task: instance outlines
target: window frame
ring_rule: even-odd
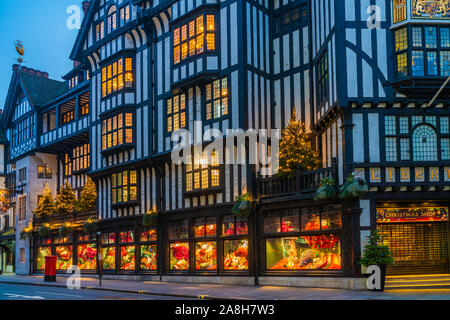
[[[215,160],[212,160],[214,156],[212,155],[210,156],[211,161],[207,160],[206,163],[202,163],[202,159],[207,158],[203,153],[200,160],[195,160],[191,161],[191,164],[186,163],[183,165],[184,177],[184,193],[187,195],[208,192],[218,192],[222,190],[223,182],[223,165],[220,164],[220,151],[217,155]],[[212,176],[214,170],[218,172],[217,184],[213,185]],[[207,187],[203,187],[203,176],[204,172],[207,172]],[[200,187],[196,189],[196,174],[198,174],[199,183]],[[195,156],[195,151],[191,155],[191,159]],[[188,188],[188,184],[191,184],[192,188]],[[192,182],[188,182],[189,179]]]
[[[46,165],[41,165],[37,167],[37,179],[42,180],[51,180],[52,178],[52,172],[51,168],[50,168]],[[40,172],[41,169],[43,169],[43,173]]]
[[[124,111],[109,115],[101,120],[101,152],[104,153],[112,152],[124,148],[128,148],[134,146],[136,140],[135,125],[136,121],[134,112],[130,110],[124,110]],[[127,115],[131,115],[131,125],[127,125]],[[131,131],[131,142],[127,142],[127,133]],[[116,143],[114,146],[114,135],[117,134]],[[119,126],[120,122],[120,119],[122,119],[122,126]],[[111,147],[108,147],[110,141],[111,143]],[[122,143],[120,143],[120,138],[122,139]],[[112,138],[109,141],[109,136]],[[111,130],[108,129],[110,126]]]
[[[111,206],[126,206],[132,204],[138,203],[140,200],[140,194],[139,173],[139,169],[128,169],[126,170],[118,171],[111,174]],[[135,173],[136,181],[135,183],[131,183],[131,173],[133,172]],[[131,199],[130,194],[131,196],[131,188],[135,188],[135,199]],[[123,182],[124,173],[128,174],[127,175],[127,182],[125,185]],[[124,190],[128,191],[127,192],[127,199],[128,200],[124,201]],[[119,190],[121,190],[121,201],[118,201],[119,197]],[[121,178],[120,179],[121,183],[119,185],[119,173]]]
[[[101,80],[100,89],[101,99],[102,101],[124,92],[133,92],[136,88],[136,66],[135,57],[128,55],[117,57],[105,63],[101,66],[100,75]],[[131,70],[127,70],[128,59],[131,59]],[[131,75],[131,85],[127,86],[127,77]],[[122,62],[122,72],[119,72],[120,68],[119,69],[120,63],[118,62]],[[120,86],[120,77],[122,77],[123,87]],[[117,89],[114,90],[114,81],[116,81]],[[115,69],[116,73],[113,73]]]
[[[202,11],[192,18],[179,23],[172,28],[171,47],[171,53],[172,66],[177,66],[204,54],[216,53],[218,49],[218,25],[217,12],[206,11]],[[208,49],[208,35],[213,35],[214,39],[214,49]],[[208,27],[208,16],[214,16],[214,29],[210,30]],[[197,41],[201,36],[203,43],[202,49],[198,51]],[[200,16],[203,18],[203,28],[199,29],[198,25]],[[183,59],[183,50],[185,44],[186,46],[186,55]],[[195,45],[194,53],[191,52],[192,47],[191,46],[192,42]],[[183,38],[183,31],[184,27],[186,32],[186,38]],[[191,34],[191,23],[193,25],[194,35]],[[177,32],[178,36],[174,37]]]
[[[318,108],[320,108],[325,104],[329,97],[329,71],[328,50],[324,50],[324,51],[320,56],[317,61],[315,70],[316,72],[316,93]]]
[[[165,131],[168,136],[180,129],[188,129],[188,119],[187,94],[183,92],[166,99],[165,104]],[[174,112],[174,101],[178,98],[178,112]],[[174,120],[176,115],[178,119],[178,127],[175,131]],[[184,113],[184,126],[181,125],[182,121],[182,116]],[[184,99],[184,105],[182,109],[182,102]],[[171,124],[169,127],[169,119],[171,119]],[[170,108],[168,107],[170,102]]]
[[[214,80],[205,84],[204,89],[205,90],[204,101],[205,108],[204,109],[204,119],[206,123],[217,121],[230,116],[230,95],[230,85],[228,76],[224,76]],[[215,98],[214,94],[215,84],[217,81],[219,84],[219,96]],[[215,102],[219,102],[220,112],[219,116],[215,117]],[[225,80],[227,86],[225,92],[223,86]],[[226,105],[224,109],[224,100],[226,100]],[[210,91],[209,96],[208,93],[208,86]],[[225,108],[226,112],[223,112]],[[208,96],[211,97],[208,99]]]

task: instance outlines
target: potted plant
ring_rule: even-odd
[[[320,183],[318,190],[316,192],[314,199],[316,201],[333,199],[337,196],[335,182],[331,177],[326,177],[321,180]]]
[[[157,225],[158,215],[156,210],[151,210],[149,211],[143,215],[143,223],[142,221],[143,226],[148,227],[154,227]]]
[[[360,261],[360,264],[366,267],[370,266],[375,265],[379,267],[381,272],[381,280],[380,278],[381,286],[379,289],[372,289],[375,291],[384,291],[385,282],[386,276],[386,266],[392,264],[394,261],[392,254],[388,246],[382,244],[382,238],[377,231],[373,231],[371,235],[368,238],[369,241],[367,245],[364,250],[363,256]]]
[[[347,199],[357,198],[361,198],[363,196],[368,192],[368,188],[367,184],[365,180],[361,178],[355,178],[353,174],[351,174],[347,177],[346,181],[340,189],[339,196],[340,194],[340,198]]]
[[[237,216],[240,217],[244,218],[249,216],[251,212],[252,208],[251,202],[249,194],[248,195],[247,193],[240,196],[236,197],[236,199],[232,209],[232,213]]]

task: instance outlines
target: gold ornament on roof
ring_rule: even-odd
[[[433,18],[446,17],[450,17],[450,0],[412,0],[412,5],[411,9],[413,17],[420,18]]]
[[[19,57],[16,59],[19,64],[23,63],[24,62],[23,57],[25,53],[25,51],[24,46],[22,41],[18,40],[13,44],[15,44],[15,48],[17,53],[19,54]]]

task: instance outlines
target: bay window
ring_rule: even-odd
[[[193,161],[190,161],[190,164],[186,164],[186,190],[187,192],[203,190],[212,188],[216,188],[220,186],[220,176],[219,157],[219,153],[212,151],[210,159],[206,158],[206,154],[200,157],[194,157]]]
[[[228,81],[227,77],[224,77],[206,85],[206,120],[216,119],[228,114]]]
[[[127,144],[133,144],[133,113],[121,113],[109,118],[102,121],[102,151],[104,151],[116,147]]]
[[[167,132],[170,133],[186,127],[186,98],[185,94],[181,94],[171,98],[166,101],[167,105]]]
[[[112,204],[119,204],[126,203],[132,201],[137,201],[137,170],[128,170],[112,174]]]
[[[445,77],[450,76],[450,28],[437,26],[422,26],[417,25],[409,27],[405,27],[396,30],[394,34],[396,58],[396,75],[398,78],[405,77],[411,74],[413,76],[441,76]]]
[[[122,90],[127,89],[133,88],[133,58],[121,58],[102,68],[102,98]]]
[[[130,7],[131,6],[127,5],[121,8],[120,9],[120,24],[121,28],[123,26],[130,21]]]
[[[215,29],[216,31],[215,22],[215,14],[203,14],[173,30],[173,62],[175,65],[189,58],[203,53],[206,51],[215,51]],[[205,41],[206,43],[206,49],[205,46]]]

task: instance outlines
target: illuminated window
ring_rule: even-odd
[[[213,82],[206,85],[206,120],[216,119],[228,114],[228,80],[225,76],[225,78],[219,79]]]
[[[184,94],[181,94],[167,100],[167,132],[173,132],[186,127],[186,99]]]
[[[403,53],[398,55],[397,56],[397,76],[407,76],[408,74],[407,57],[407,53]]]
[[[51,168],[50,168],[46,166],[38,166],[37,178],[40,179],[52,179],[52,172]]]
[[[106,66],[102,68],[102,97],[105,97],[111,94],[124,89],[125,88],[133,88],[133,58],[121,58]]]
[[[105,34],[104,25],[104,21],[102,21],[96,25],[96,41],[98,41],[104,38]]]
[[[203,53],[205,50],[205,40],[206,42],[206,51],[215,51],[215,32],[216,28],[215,23],[215,16],[211,14],[199,16],[185,24],[173,30],[173,59],[175,65],[190,57]]]
[[[407,9],[406,0],[394,0],[393,3],[393,23],[395,24],[406,20],[407,18]]]
[[[102,149],[103,151],[125,144],[129,144],[133,143],[133,113],[125,113],[123,114],[119,114],[113,117],[106,119],[102,121]]]
[[[114,173],[111,178],[112,196],[112,204],[126,203],[130,201],[137,201],[137,171],[133,170],[129,170],[117,173]]]
[[[65,124],[70,122],[74,120],[74,112],[73,110],[63,114],[62,117],[62,123]]]
[[[188,164],[186,164],[186,190],[187,192],[206,189],[220,187],[220,181],[219,152],[212,151],[210,158],[204,153],[200,158],[199,156],[195,157],[193,161],[188,161]]]
[[[89,92],[86,92],[79,97],[79,112],[81,117],[82,117],[89,114]]]

